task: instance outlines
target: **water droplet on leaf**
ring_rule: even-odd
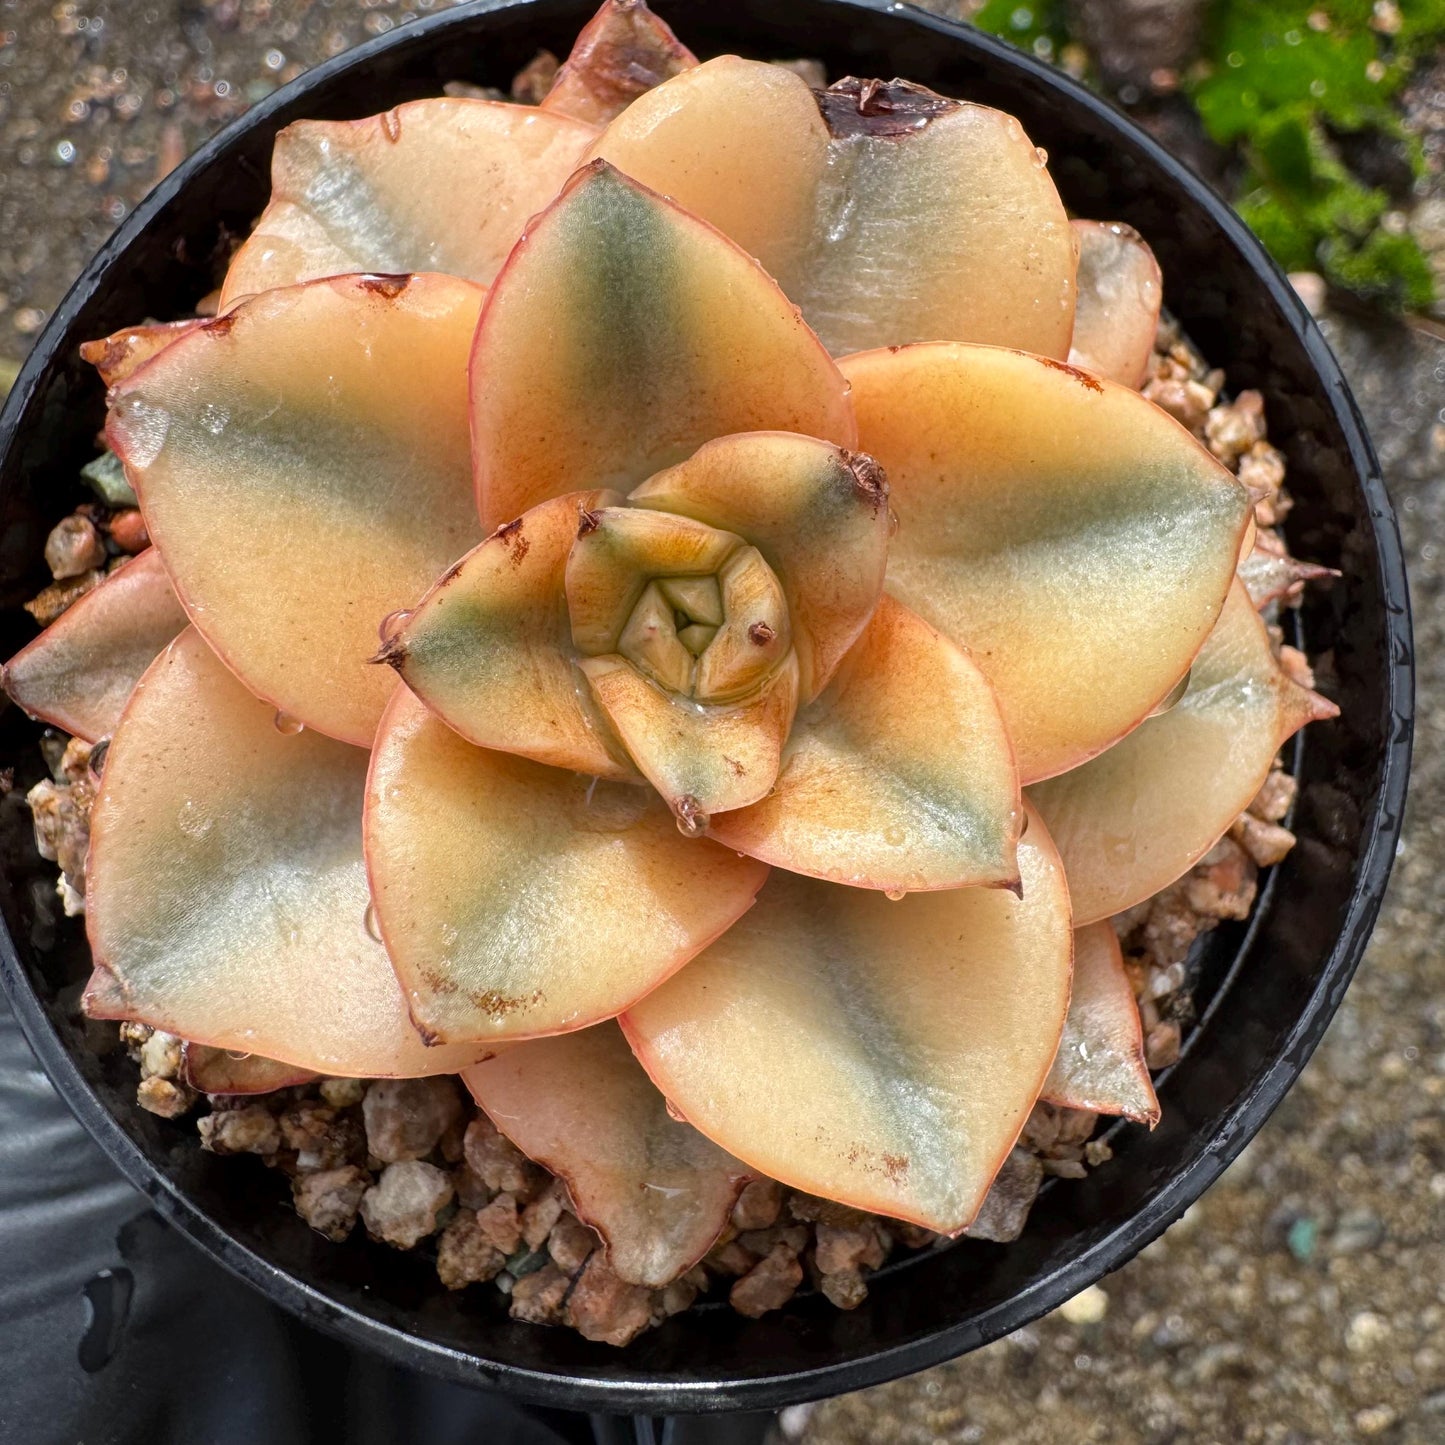
[[[392,611],[383,618],[378,627],[378,634],[380,642],[384,644],[390,641],[398,633],[411,617],[412,609],[403,608]]]
[[[304,729],[304,724],[299,719],[279,709],[275,715],[273,722],[277,731],[288,736],[300,734]]]

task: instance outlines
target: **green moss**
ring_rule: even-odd
[[[1395,146],[1417,175],[1420,169],[1419,145],[1403,133],[1391,101],[1417,61],[1445,40],[1445,0],[1413,0],[1400,7],[1394,35],[1372,28],[1372,0],[1335,0],[1327,8],[1301,0],[1214,0],[1206,29],[1206,59],[1190,76],[1190,90],[1210,137],[1235,150],[1246,166],[1238,209],[1286,269],[1319,271],[1330,284],[1391,309],[1421,309],[1434,300],[1429,264],[1409,234],[1385,228],[1391,197],[1352,174],[1332,137],[1371,132]]]
[[[973,17],[973,24],[1047,60],[1057,60],[1069,38],[1063,0],[986,0],[985,4]]]
[[[1429,263],[1412,237],[1387,222],[1393,207],[1390,195],[1350,171],[1337,139],[1369,133],[1395,149],[1417,176],[1423,170],[1418,143],[1403,132],[1393,99],[1415,66],[1445,45],[1445,0],[1401,0],[1396,11],[1379,14],[1371,0],[1213,0],[1205,23],[1202,57],[1184,79],[1209,137],[1239,158],[1242,179],[1235,200],[1240,212],[1285,269],[1319,271],[1331,285],[1391,309],[1424,309],[1435,299]],[[1067,41],[1062,0],[989,0],[974,20],[980,27],[1053,59]]]

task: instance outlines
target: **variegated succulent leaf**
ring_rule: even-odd
[[[834,355],[916,341],[954,340],[1009,345],[1063,358],[1068,350],[1074,312],[1075,252],[1067,218],[1040,153],[1013,117],[980,105],[953,100],[907,82],[846,79],[819,93],[789,69],[724,55],[678,75],[635,100],[605,131],[591,152],[710,222],[761,261]]]
[[[697,65],[696,58],[643,0],[605,0],[595,16],[581,32],[540,105],[543,110],[597,126],[607,125],[640,95],[669,78]]]

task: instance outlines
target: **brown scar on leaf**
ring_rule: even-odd
[[[765,646],[774,640],[776,633],[772,626],[764,621],[759,621],[754,623],[749,627],[748,636],[753,643],[759,646]]]
[[[910,1161],[907,1156],[886,1153],[876,1156],[873,1150],[858,1143],[852,1143],[843,1154],[848,1165],[859,1166],[869,1173],[884,1173],[892,1183],[899,1184],[909,1168]],[[874,1162],[875,1156],[879,1162]]]
[[[363,290],[387,300],[394,300],[402,294],[411,283],[412,277],[408,274],[368,274],[359,279],[358,286]]]
[[[79,350],[82,359],[96,368],[103,376],[121,365],[125,361],[128,349],[123,340],[107,339],[82,343]]]
[[[534,990],[530,995],[512,996],[505,995],[493,990],[485,990],[471,995],[471,1001],[480,1009],[496,1020],[504,1018],[517,1011],[539,1005],[545,997],[542,990]]]
[[[584,507],[579,507],[579,515],[577,535],[579,539],[596,531],[601,524],[601,518],[599,512],[591,511]]]
[[[919,131],[936,118],[956,110],[961,102],[944,97],[924,87],[899,79],[887,82],[875,79],[865,80],[850,76],[840,80],[825,90],[813,92],[818,108],[831,136],[842,139],[856,136],[897,138]]]
[[[1040,356],[1036,358],[1045,365],[1073,378],[1090,391],[1102,393],[1104,389],[1102,382],[1087,372],[1064,362],[1051,358]]]
[[[890,489],[884,469],[871,455],[861,452],[852,453],[843,451],[844,463],[852,475],[854,492],[872,508],[875,514],[886,504],[890,493]]]
[[[455,580],[462,570],[467,559],[463,557],[449,566],[436,583],[436,589],[440,590]]]
[[[204,321],[198,328],[209,336],[213,336],[219,339],[227,336],[234,326],[238,318],[235,311]]]
[[[724,754],[724,760],[735,775],[740,777],[746,775],[746,766],[740,762]]]
[[[519,517],[500,526],[493,535],[509,552],[513,566],[521,566],[530,548],[531,542],[523,533],[523,518]]]

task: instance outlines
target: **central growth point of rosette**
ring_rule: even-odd
[[[815,641],[816,613],[794,583],[793,593],[802,613],[795,631],[788,590],[772,560],[789,576],[787,549],[770,556],[745,535],[749,520],[768,530],[766,517],[735,508],[724,522],[715,504],[725,482],[727,495],[809,497],[815,527],[832,510],[835,523],[852,517],[868,550],[880,555],[886,546],[887,484],[875,461],[797,434],[762,433],[721,439],[643,485],[625,505],[579,507],[577,534],[566,560],[564,587],[572,642],[591,695],[637,768],[666,796],[685,835],[705,833],[712,813],[748,806],[765,796],[774,784],[800,698],[799,648]]]

